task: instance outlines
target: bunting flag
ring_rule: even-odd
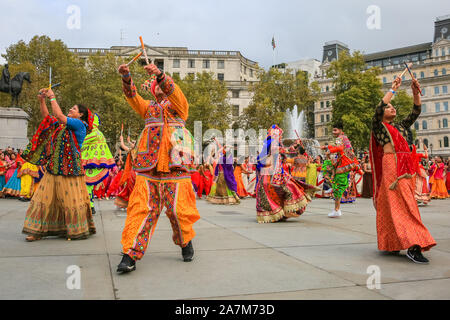
[[[272,41],[272,43],[273,51],[276,47],[274,36],[273,35]]]

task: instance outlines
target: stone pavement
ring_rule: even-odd
[[[98,233],[87,240],[69,241],[59,238],[51,238],[27,244],[21,231],[27,204],[16,200],[0,199],[0,299],[296,299],[450,299],[450,200],[434,200],[429,206],[420,208],[424,223],[439,244],[424,255],[430,259],[430,265],[418,265],[408,260],[403,250],[400,256],[387,255],[377,251],[375,213],[371,200],[358,199],[356,204],[342,204],[343,217],[332,219],[326,217],[333,205],[331,200],[323,199],[313,200],[302,217],[274,224],[257,224],[255,217],[255,199],[248,199],[236,206],[212,205],[200,199],[197,204],[202,218],[194,225],[198,236],[194,239],[195,257],[189,264],[182,261],[180,248],[172,243],[170,222],[163,212],[145,257],[137,263],[137,270],[129,274],[118,275],[115,268],[120,261],[120,241],[126,213],[115,209],[112,201],[96,201],[97,213],[94,218]],[[79,266],[81,271],[81,289],[68,290],[66,283],[71,274],[66,272],[70,265]],[[366,270],[373,265],[380,267],[380,289],[367,289],[367,280],[371,275]]]

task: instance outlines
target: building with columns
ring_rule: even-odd
[[[423,93],[422,102],[422,112],[414,127],[417,133],[416,144],[419,150],[423,151],[423,144],[427,145],[433,155],[450,156],[450,129],[449,125],[450,117],[449,105],[450,101],[450,15],[436,18],[433,42],[430,42],[363,55],[368,67],[380,67],[382,71],[379,77],[383,84],[383,92],[389,91],[393,80],[404,70],[404,62],[413,63],[412,70],[416,78],[420,81]],[[315,105],[314,111],[315,127],[315,137],[322,143],[332,141],[330,126],[332,114],[332,107],[334,99],[332,80],[326,77],[326,70],[329,66],[331,61],[338,58],[341,50],[349,50],[348,46],[337,41],[325,43],[323,58],[320,68],[321,72],[316,78],[321,88],[321,98]],[[410,87],[411,81],[409,75],[404,75],[401,89],[405,90],[412,95]]]
[[[208,72],[212,72],[217,79],[225,82],[228,92],[229,103],[232,107],[233,116],[237,118],[250,103],[252,99],[252,95],[249,91],[249,84],[258,81],[257,75],[259,68],[258,63],[246,58],[238,51],[191,50],[185,47],[164,47],[146,46],[147,57],[154,62],[160,69],[172,75],[178,74],[182,78],[190,74],[200,73],[204,71]],[[141,46],[114,46],[110,48],[70,48],[69,50],[82,58],[87,58],[91,55],[99,53],[102,54],[112,53],[116,56],[128,58],[137,55],[141,50]],[[144,57],[141,55],[140,62],[144,63]]]

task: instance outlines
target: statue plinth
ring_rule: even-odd
[[[29,141],[27,135],[27,131],[28,125],[29,115],[20,108],[6,107],[0,107],[0,149],[4,149],[10,146],[16,149],[24,149],[27,145]]]

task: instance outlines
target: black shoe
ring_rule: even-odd
[[[93,215],[95,215],[96,212],[94,207],[91,208],[92,214]]]
[[[426,264],[430,261],[428,259],[423,256],[421,252],[421,248],[418,246],[413,246],[407,250],[407,252],[406,256],[414,262],[417,263],[422,264]]]
[[[192,261],[194,255],[194,251],[192,243],[192,241],[190,241],[186,247],[182,248],[182,254],[184,262],[188,262]]]
[[[130,272],[136,270],[136,263],[129,255],[125,254],[124,254],[120,263],[117,268],[117,272],[120,272],[125,273]]]

